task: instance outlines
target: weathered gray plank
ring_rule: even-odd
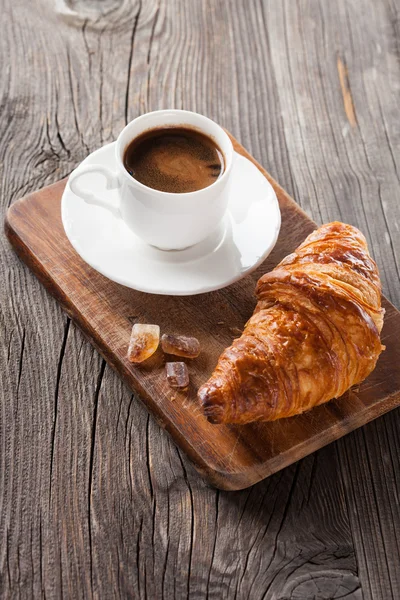
[[[399,421],[398,410],[246,491],[225,494],[208,488],[172,443],[21,264],[1,236],[0,351],[0,588],[3,597],[270,598],[397,598],[399,594]],[[205,112],[229,129],[318,222],[339,218],[360,226],[367,236],[380,267],[386,294],[400,306],[399,266],[399,115],[398,10],[393,0],[326,3],[319,0],[230,2],[94,0],[4,0],[2,14],[0,98],[0,150],[2,215],[10,202],[32,190],[63,177],[89,152],[114,138],[126,122],[144,111],[173,106]]]

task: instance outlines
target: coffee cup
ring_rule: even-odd
[[[229,194],[229,187],[234,156],[233,146],[226,132],[216,123],[203,115],[188,111],[171,109],[157,111],[145,114],[131,121],[120,133],[115,144],[115,171],[99,165],[82,165],[70,176],[68,184],[73,193],[88,203],[100,206],[112,212],[116,217],[121,218],[130,229],[146,243],[164,250],[177,250],[186,248],[202,241],[218,227],[227,209]],[[213,140],[223,155],[224,169],[220,177],[206,187],[185,193],[173,193],[151,188],[136,180],[127,170],[124,165],[124,155],[131,142],[142,134],[153,129],[164,127],[184,127],[193,129]],[[104,196],[93,194],[84,183],[84,176],[88,173],[94,173],[105,178]],[[107,196],[106,190],[119,189],[119,202],[116,206]]]

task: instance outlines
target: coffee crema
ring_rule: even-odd
[[[170,126],[148,130],[131,141],[124,153],[124,165],[129,174],[135,179],[150,188],[171,193],[184,193],[196,191],[208,187],[222,176],[225,168],[224,156],[214,140],[198,130],[182,126]]]

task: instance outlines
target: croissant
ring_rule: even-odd
[[[381,307],[381,287],[377,266],[369,254],[365,237],[356,227],[337,222],[333,222],[322,226],[309,235],[296,250],[281,261],[275,269],[261,277],[256,287],[257,305],[241,336],[223,352],[211,377],[199,390],[198,395],[205,415],[211,423],[246,423],[254,421],[270,421],[299,414],[343,394],[349,387],[364,380],[374,369],[379,355],[384,348],[380,341],[384,311]]]

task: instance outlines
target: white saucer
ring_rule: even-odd
[[[92,267],[115,282],[140,291],[157,294],[178,295],[192,295],[220,289],[236,281],[256,268],[268,255],[276,243],[281,221],[279,206],[274,190],[266,179],[252,163],[241,155],[236,154],[232,174],[231,197],[227,214],[221,226],[204,241],[192,247],[178,251],[163,251],[144,243],[123,222],[106,209],[86,203],[72,192],[67,183],[62,200],[62,220],[67,237],[78,254]],[[101,164],[115,171],[114,142],[94,152],[85,159],[82,164]],[[98,179],[95,175],[87,174],[87,185],[95,192],[101,193],[102,178]],[[118,202],[118,191],[105,191],[114,202]]]

